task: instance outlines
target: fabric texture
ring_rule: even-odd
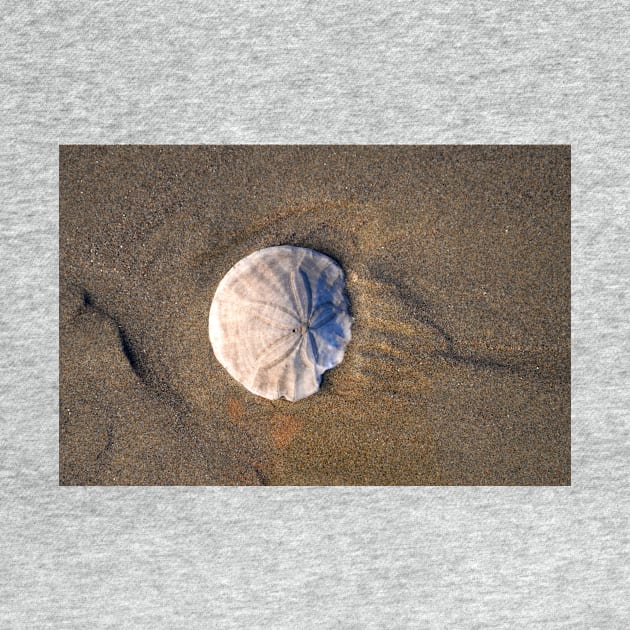
[[[4,7],[0,42],[3,148],[0,159],[3,313],[1,382],[0,499],[0,626],[4,628],[447,628],[624,628],[628,626],[628,415],[628,181],[629,64],[627,38],[630,16],[625,2],[498,3],[330,2],[179,3],[169,0],[153,6],[136,2],[15,3]],[[573,471],[571,488],[86,488],[58,486],[58,245],[57,240],[58,146],[71,143],[559,143],[572,145],[573,287]]]

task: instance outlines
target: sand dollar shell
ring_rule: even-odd
[[[217,359],[234,378],[254,394],[270,399],[284,398],[295,401],[315,393],[319,389],[322,373],[342,362],[346,345],[350,341],[352,321],[344,288],[344,274],[340,266],[328,256],[310,249],[288,246],[278,246],[259,250],[244,258],[231,268],[219,284],[210,308],[209,325],[210,340]]]

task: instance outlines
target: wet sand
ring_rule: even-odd
[[[517,147],[337,146],[64,146],[60,148],[60,484],[65,485],[169,484],[372,485],[570,485],[570,148],[566,146]],[[354,323],[344,363],[325,374],[320,392],[299,402],[268,401],[250,393],[230,377],[213,356],[207,333],[208,310],[217,284],[234,263],[256,249],[280,244],[310,247],[334,257],[345,270]]]

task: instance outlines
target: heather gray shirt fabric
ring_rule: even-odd
[[[629,117],[628,4],[623,2],[499,3],[340,3],[336,2],[148,3],[6,3],[2,10],[0,56],[2,150],[0,155],[2,279],[0,478],[0,628],[311,628],[625,628],[628,624],[628,370],[628,121]],[[573,168],[573,486],[550,488],[80,488],[58,487],[57,182],[58,144],[73,143],[572,143]]]

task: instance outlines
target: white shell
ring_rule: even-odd
[[[237,262],[219,283],[210,309],[209,336],[215,355],[231,376],[255,394],[270,399],[286,398],[291,401],[299,400],[319,390],[322,373],[342,362],[346,345],[350,340],[352,322],[344,289],[344,273],[338,264],[327,256],[310,249],[288,246],[276,246],[257,251]]]

